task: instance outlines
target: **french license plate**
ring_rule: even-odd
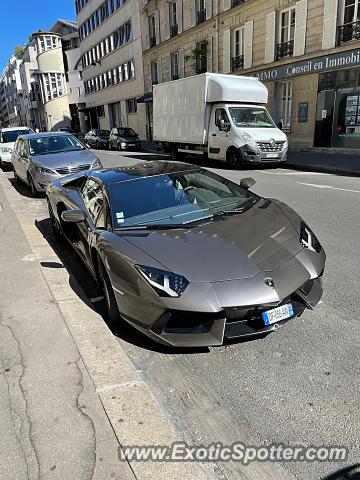
[[[268,311],[262,313],[263,321],[264,319],[264,324],[267,326],[278,322],[285,319],[292,317],[294,314],[292,304],[286,304]]]
[[[279,155],[276,153],[269,153],[265,156],[268,158],[278,158]]]

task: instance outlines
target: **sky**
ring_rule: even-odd
[[[76,16],[74,0],[1,0],[0,35],[0,74],[3,70],[16,46],[27,42],[30,34],[40,29],[45,30],[50,29],[58,18],[75,20]]]

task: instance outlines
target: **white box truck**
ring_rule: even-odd
[[[225,160],[232,167],[239,167],[245,163],[284,162],[287,157],[288,145],[286,136],[274,123],[265,106],[268,100],[268,90],[257,78],[218,74],[207,73],[156,85],[153,89],[153,139],[162,144],[165,150],[171,153],[173,159],[179,158],[179,153],[205,154],[212,159]]]

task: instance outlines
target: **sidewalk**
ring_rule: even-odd
[[[360,176],[360,150],[358,154],[330,153],[326,151],[319,151],[314,150],[310,151],[290,151],[288,155],[288,161],[282,165],[284,168],[297,169],[295,170],[322,172],[353,176]],[[161,145],[157,145],[153,142],[147,142],[143,141],[142,146],[143,150],[150,153],[163,153]]]

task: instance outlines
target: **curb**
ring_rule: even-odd
[[[336,174],[336,175],[356,177],[360,177],[360,171],[355,171],[338,168],[339,167],[312,165],[302,165],[285,162],[286,163],[278,166],[281,168],[288,168],[293,169],[299,171],[308,171],[322,173]]]

